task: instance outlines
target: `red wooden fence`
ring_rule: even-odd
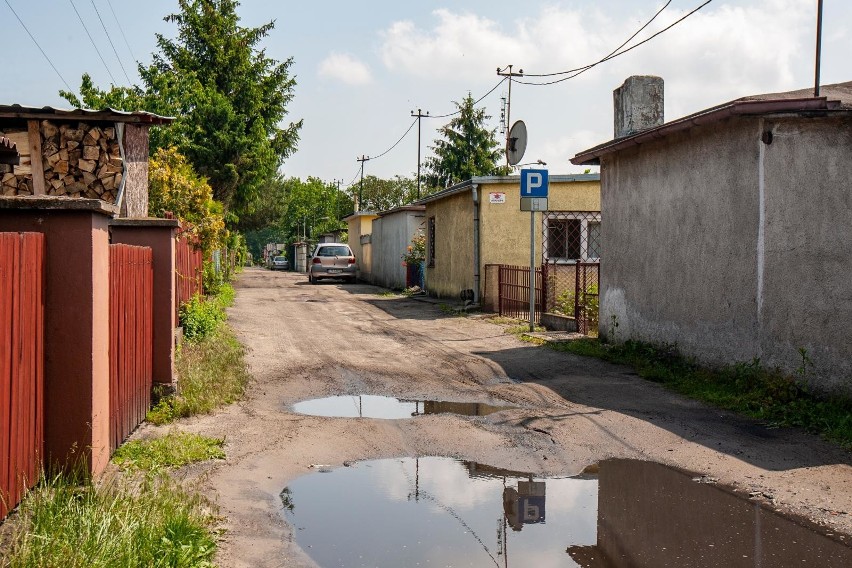
[[[202,251],[197,247],[189,237],[181,237],[176,240],[175,253],[176,303],[176,322],[178,317],[180,305],[192,299],[193,295],[203,293],[202,285],[203,265]]]
[[[44,235],[39,233],[0,233],[0,519],[4,518],[10,509],[19,503],[25,490],[36,482],[40,472],[43,443],[43,399]]]
[[[150,248],[119,244],[110,244],[110,437],[111,451],[115,450],[144,418],[150,405],[153,357],[152,352],[153,282],[152,252]]]

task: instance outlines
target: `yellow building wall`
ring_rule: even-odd
[[[473,288],[473,204],[472,191],[468,190],[426,204],[426,218],[435,216],[435,268],[427,267],[426,282],[428,293],[439,297],[458,298],[461,290]],[[520,210],[520,183],[479,184],[480,212],[480,297],[485,291],[485,264],[499,264],[529,266],[530,242],[530,212]],[[552,211],[600,211],[600,181],[564,182],[550,181],[548,209]],[[535,213],[535,263],[541,263],[541,245],[543,229],[541,213]],[[491,203],[490,193],[505,193],[505,203]]]
[[[480,220],[480,270],[483,275],[485,264],[501,264],[529,266],[530,243],[530,211],[520,211],[520,186],[513,184],[484,184],[479,187],[481,197]],[[599,181],[577,182],[551,182],[549,187],[548,210],[553,211],[600,211],[600,185]],[[536,243],[535,258],[536,264],[541,263],[541,247],[543,232],[542,213],[535,213],[535,239]],[[491,203],[489,193],[500,192],[506,195],[506,203],[498,204]]]
[[[361,236],[371,234],[372,230],[372,222],[379,216],[374,214],[364,214],[356,213],[346,219],[348,226],[348,243],[355,256],[360,278],[368,279],[371,273],[371,266],[372,258],[370,244],[364,245],[361,244]]]
[[[473,203],[470,191],[465,191],[437,201],[426,203],[426,218],[435,217],[435,267],[429,267],[427,260],[426,279],[426,286],[429,293],[434,296],[448,298],[458,298],[462,289],[473,289]]]

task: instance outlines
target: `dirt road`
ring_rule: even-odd
[[[279,493],[292,479],[315,471],[318,464],[338,467],[349,461],[386,457],[421,456],[454,456],[507,469],[553,475],[573,475],[604,458],[619,457],[650,460],[702,473],[745,494],[759,492],[761,500],[832,527],[839,533],[852,534],[852,470],[849,454],[797,431],[766,428],[670,393],[635,376],[629,369],[529,345],[504,332],[502,327],[477,318],[452,317],[435,305],[383,294],[381,289],[367,285],[309,284],[303,276],[249,268],[238,280],[236,304],[230,311],[230,323],[250,350],[248,358],[254,380],[244,401],[214,414],[182,423],[180,428],[227,439],[227,461],[209,466],[207,482],[226,519],[227,531],[218,560],[222,566],[313,566],[298,548],[282,515]],[[292,413],[292,403],[334,394],[390,395],[412,399],[509,404],[519,407],[484,417],[432,415],[410,420],[393,420],[309,417]]]

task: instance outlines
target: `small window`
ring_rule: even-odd
[[[600,221],[588,221],[588,259],[601,259],[601,226]]]
[[[435,217],[433,216],[428,218],[427,231],[427,241],[428,245],[427,247],[428,267],[435,267]]]
[[[581,253],[582,223],[580,219],[550,219],[548,225],[548,255],[552,258],[557,258],[571,260],[575,260],[581,258]]]
[[[345,246],[324,246],[319,248],[318,253],[317,251],[316,256],[327,257],[352,256],[351,252],[349,248]]]

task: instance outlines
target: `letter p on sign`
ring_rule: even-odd
[[[548,170],[538,170],[526,169],[521,171],[521,197],[548,197]]]

